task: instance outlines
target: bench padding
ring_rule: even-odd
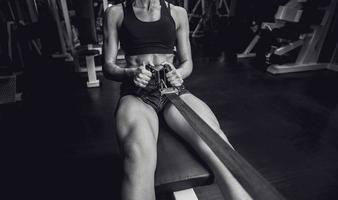
[[[198,157],[194,151],[180,138],[171,130],[167,126],[162,124],[160,127],[160,132],[158,142],[158,157],[156,173],[155,178],[155,184],[157,193],[174,191],[186,189],[211,183],[213,179],[212,175],[210,171],[202,161]]]

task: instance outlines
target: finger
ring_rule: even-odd
[[[145,71],[148,71],[145,65],[144,66],[144,62],[143,64],[138,67],[140,68],[138,68],[140,73],[145,73]]]
[[[175,80],[175,79],[179,80],[183,79],[177,74],[173,74],[167,77],[168,80]]]
[[[133,80],[136,85],[144,87],[148,84],[149,81],[143,79],[137,76],[133,78],[135,79]]]
[[[173,75],[169,78],[177,79],[181,79],[181,77],[177,74],[176,73],[172,74]]]
[[[135,85],[139,87],[144,88],[146,87],[146,85],[140,82],[136,82]]]
[[[170,68],[170,71],[176,71],[176,68],[173,66],[175,65],[169,64]]]
[[[173,77],[168,78],[169,83],[170,82],[174,82],[172,83],[177,82],[181,84],[183,83],[183,79],[177,76]]]
[[[181,79],[177,81],[175,86],[181,86],[183,84],[183,80]]]
[[[173,71],[169,71],[171,72],[166,73],[166,77],[169,78],[173,77],[175,74],[174,75]]]
[[[178,76],[176,69],[171,71],[170,71],[166,73],[167,77],[176,76]]]
[[[145,88],[147,86],[141,83],[138,83],[138,86],[142,88]]]
[[[166,79],[170,82],[174,82],[176,80],[175,77],[169,77]]]
[[[144,74],[140,74],[139,73],[138,78],[142,79],[146,81],[149,81],[150,79],[150,77]]]
[[[183,81],[183,77],[182,74],[177,71],[175,71],[176,74],[179,78],[180,79]]]
[[[152,73],[148,70],[144,68],[145,69],[141,69],[141,73],[149,77],[149,79],[152,75]]]
[[[135,85],[139,87],[143,87],[141,83],[139,83],[135,78],[133,81]]]
[[[152,62],[154,61],[149,61],[149,63],[151,66],[155,66],[156,65]]]
[[[151,78],[148,76],[144,74],[140,74],[139,78],[140,78],[148,82],[148,80],[149,82]]]
[[[182,83],[176,80],[177,81],[175,81],[172,83],[171,84],[172,86],[177,87],[182,85]]]
[[[165,61],[160,64],[162,65],[169,65],[169,66],[171,70],[175,69],[174,65],[172,63]]]
[[[149,84],[148,83],[148,81],[138,77],[136,78],[137,82],[144,84],[145,85]]]

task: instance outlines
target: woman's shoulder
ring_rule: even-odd
[[[109,7],[105,10],[106,15],[117,15],[123,13],[123,3],[118,3],[120,4],[116,4]]]
[[[171,12],[176,15],[179,16],[181,16],[186,17],[187,15],[187,11],[185,10],[186,9],[180,6],[178,6],[171,4],[170,3]]]
[[[105,17],[108,21],[112,21],[119,22],[123,19],[123,15],[124,11],[123,12],[123,7],[122,3],[118,3],[120,4],[113,5],[109,7],[105,10]]]
[[[171,15],[173,18],[175,22],[177,27],[181,27],[179,26],[186,24],[188,19],[187,10],[186,12],[185,8],[178,6],[176,6],[172,4],[170,4],[170,11]]]

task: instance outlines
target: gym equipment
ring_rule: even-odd
[[[204,0],[197,0],[197,1],[191,11],[191,13],[188,13],[189,19],[188,17],[190,26],[192,26],[191,31],[192,38],[193,37],[199,37],[201,36],[200,29],[202,28],[203,20],[203,19],[206,14],[206,5]],[[198,22],[195,24],[192,22],[194,18]],[[188,4],[187,4],[185,5],[190,5]],[[189,9],[187,8],[186,8],[187,10]],[[197,10],[200,9],[199,11]],[[200,12],[199,14],[197,13]]]
[[[195,38],[202,37],[204,34],[203,29],[205,22],[209,20],[209,19],[212,15],[213,9],[214,7],[216,10],[216,14],[220,17],[226,17],[230,15],[230,1],[232,5],[236,0],[214,0],[210,1],[200,0],[193,2],[193,6],[191,9],[187,0],[184,1],[184,6],[188,13],[189,24],[191,28],[190,27],[191,32],[190,33],[193,38]]]
[[[157,164],[155,178],[155,187],[157,196],[172,194],[173,191],[179,191],[200,186],[211,184],[213,180],[213,176],[211,172],[208,168],[199,157],[194,154],[187,144],[179,137],[164,123],[163,124],[161,119],[157,149],[158,160]]]
[[[267,30],[271,31],[274,29],[280,28],[284,26],[286,21],[287,22],[298,23],[302,14],[303,11],[297,8],[291,7],[286,5],[284,6],[279,6],[276,14],[275,15],[275,19],[276,23],[272,23],[266,22],[262,23],[260,27],[257,30],[254,37],[243,52],[237,55],[238,58],[244,58],[257,56],[255,52],[253,52],[254,48],[261,38],[261,30]],[[298,41],[290,44],[288,47],[284,48],[279,48],[277,51],[277,47],[269,52],[271,54],[275,53],[276,55],[284,54],[298,47],[298,46],[302,45],[302,40]]]
[[[22,39],[20,37],[16,37],[18,32],[22,30],[28,26],[24,20],[34,22],[32,19],[24,19],[22,11],[22,5],[16,0],[12,2],[8,1],[7,2],[7,6],[9,13],[10,16],[7,17],[5,30],[6,29],[7,30],[7,34],[8,38],[7,45],[8,55],[11,61],[12,62],[16,63],[16,66],[21,66],[19,67],[24,68],[25,64],[23,47],[27,44],[30,49],[34,49],[37,54],[41,55],[41,46],[38,40],[34,39],[29,39],[25,41],[18,39]],[[31,16],[34,14],[32,9],[30,12]],[[13,8],[13,3],[15,7],[15,9],[13,9]],[[27,7],[29,7],[29,4],[27,4]],[[15,56],[18,59],[14,59]]]
[[[337,71],[338,73],[338,44],[336,44],[336,46],[332,56],[330,62],[327,67],[327,69],[334,70],[332,71]]]
[[[212,184],[214,178],[211,172],[206,165],[193,151],[186,142],[179,137],[164,123],[160,119],[159,139],[158,137],[157,152],[158,158],[155,179],[155,189],[157,197],[174,195],[175,199],[178,200],[184,198],[184,200],[193,200],[188,196],[193,196],[198,199],[194,191],[209,189],[208,185]],[[170,70],[170,66],[159,66],[155,67],[148,65],[145,67],[152,72],[155,78],[157,83],[161,83],[159,89],[164,95],[163,90],[170,85],[165,78],[165,72]],[[168,87],[166,91],[177,91],[175,87],[171,90]],[[220,195],[220,191],[214,191],[215,193]],[[185,193],[183,197],[181,193]]]
[[[177,87],[168,87],[171,86],[166,77],[166,73],[170,71],[170,66],[168,65],[163,65],[153,66],[149,64],[145,66],[147,70],[148,70],[152,73],[152,77],[154,77],[155,81],[155,83],[160,87],[158,88],[162,95],[170,93],[174,93],[178,94],[179,92],[179,88]]]
[[[66,45],[66,41],[68,40],[70,40],[65,38],[65,34],[63,34],[63,29],[61,20],[59,14],[59,7],[57,3],[57,0],[49,0],[50,6],[54,19],[55,20],[58,33],[60,46],[61,47],[61,51],[59,54],[55,54],[51,57],[58,58],[63,58],[67,61],[72,61],[73,59],[72,55],[68,52]],[[68,34],[68,29],[67,32]]]
[[[97,36],[95,24],[95,17],[93,5],[93,0],[73,0],[75,9],[77,22],[79,31],[79,37],[81,45],[93,44],[97,44]]]
[[[222,162],[230,171],[239,182],[254,200],[264,200],[268,199],[273,200],[280,200],[285,199],[278,192],[278,191],[269,184],[252,166],[226,143],[208,124],[175,93],[166,93],[165,95],[175,106],[193,128],[199,136],[203,139]]]
[[[36,30],[37,14],[36,7],[32,4],[36,1],[29,1],[21,2],[17,0],[12,1],[1,2],[4,9],[0,11],[1,24],[3,27],[1,34],[2,39],[0,49],[1,62],[0,65],[0,104],[17,102],[22,100],[22,93],[20,83],[18,88],[17,82],[20,82],[21,76],[24,72],[27,60],[29,60],[31,55],[41,55],[41,44]]]
[[[153,76],[155,80],[155,84],[159,85],[160,88],[159,89],[161,92],[165,87],[166,89],[169,83],[167,82],[166,75],[165,75],[170,69],[171,68],[167,65],[160,65],[157,67],[153,66],[149,64],[144,67],[152,73],[152,78]]]
[[[223,40],[223,44],[222,44],[225,55],[225,61],[230,64],[238,62],[238,58],[245,58],[252,57],[256,56],[255,52],[257,43],[260,39],[261,32],[261,28],[260,28],[262,20],[269,20],[271,15],[270,11],[275,7],[276,2],[260,1],[253,1],[255,2],[240,0],[235,1],[231,2],[229,11],[229,15],[226,19],[226,24],[220,28],[220,35]]]
[[[81,45],[75,48],[73,44],[71,49],[75,64],[75,72],[87,72],[88,76],[87,87],[99,87],[100,83],[97,78],[96,71],[102,71],[102,67],[95,64],[95,57],[102,55],[102,44],[98,43],[95,24],[95,17],[93,7],[93,2],[94,1],[90,0],[85,2],[78,2],[78,4],[81,4],[81,7],[76,9],[76,14],[81,16],[79,20],[80,22],[80,30],[81,34],[79,36]],[[65,26],[68,37],[72,41],[72,27],[70,19],[66,0],[58,0],[60,1],[63,17],[65,20]],[[108,0],[102,0],[102,12],[108,7]],[[85,57],[85,62],[86,68],[81,67],[79,59],[82,57]],[[119,55],[118,59],[124,58],[124,56]]]
[[[237,58],[244,58],[253,57],[257,55],[255,54],[257,53],[253,52],[255,46],[259,40],[260,38],[259,30],[258,28],[256,32],[255,30],[255,35],[251,41],[242,53],[238,54],[237,53]]]
[[[11,103],[22,101],[22,92],[18,92],[17,85],[17,79],[21,77],[18,77],[24,73],[19,72],[21,73],[11,73],[1,74],[0,77],[0,104]],[[2,68],[0,65],[0,72]]]
[[[14,75],[9,75],[5,76],[0,76],[0,104],[8,103],[17,101],[16,100],[16,76]]]
[[[170,100],[170,101],[179,111],[196,132],[206,143],[221,161],[230,171],[254,200],[280,200],[284,199],[275,188],[274,188],[238,153],[231,148],[206,122],[188,105],[178,96],[179,89],[176,87],[170,87],[170,85],[162,74],[170,70],[170,66],[164,65],[162,68],[158,67],[156,71],[152,70],[153,73],[158,74],[155,76],[156,82],[160,83],[159,91]],[[176,193],[177,200],[181,195],[181,193]],[[195,198],[195,195],[190,194],[191,198]]]
[[[26,2],[29,14],[31,21],[31,22],[36,23],[38,20],[37,11],[38,13],[36,2],[35,0],[26,0]]]
[[[88,76],[87,86],[88,88],[95,87],[99,87],[100,85],[100,83],[98,79],[97,78],[96,71],[102,71],[102,67],[96,67],[95,62],[95,56],[101,55],[102,54],[102,50],[101,46],[97,45],[92,45],[88,44],[90,45],[78,46],[80,47],[76,48],[76,54],[79,56],[84,56],[85,58],[86,68],[77,67],[79,73],[80,72],[87,72]],[[81,70],[84,69],[86,70]]]
[[[272,65],[268,67],[267,71],[273,74],[278,74],[304,71],[326,69],[331,69],[330,64],[328,63],[319,63],[318,60],[325,41],[327,35],[330,28],[335,15],[337,4],[337,0],[331,0],[328,6],[320,8],[318,9],[325,11],[325,13],[320,24],[316,26],[310,26],[314,30],[313,33],[305,34],[301,37],[299,41],[295,42],[283,47],[276,49],[275,52],[278,55],[282,55],[289,51],[294,49],[302,45],[302,47],[296,59],[295,63],[286,64],[280,65]],[[283,12],[278,12],[280,13],[277,17],[283,18],[287,15],[283,15]],[[295,18],[299,20],[300,13],[296,13]]]

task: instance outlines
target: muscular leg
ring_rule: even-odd
[[[173,130],[187,141],[194,149],[199,155],[208,165],[214,173],[216,182],[218,183],[223,194],[226,199],[239,200],[247,200],[252,199],[234,177],[231,173],[217,157],[201,138],[196,134],[192,128],[186,121],[176,108],[170,103],[164,110],[164,117],[167,123]],[[219,124],[215,116],[207,105],[196,97],[191,94],[185,94],[180,97],[197,112],[218,134],[230,145],[225,135],[220,128]]]
[[[158,133],[158,119],[157,114],[154,109],[134,96],[129,95],[122,98],[119,105],[116,116],[116,120],[118,136],[124,156],[124,178],[122,184],[122,200],[155,200],[154,183],[154,176],[156,165],[157,150],[156,148]]]

